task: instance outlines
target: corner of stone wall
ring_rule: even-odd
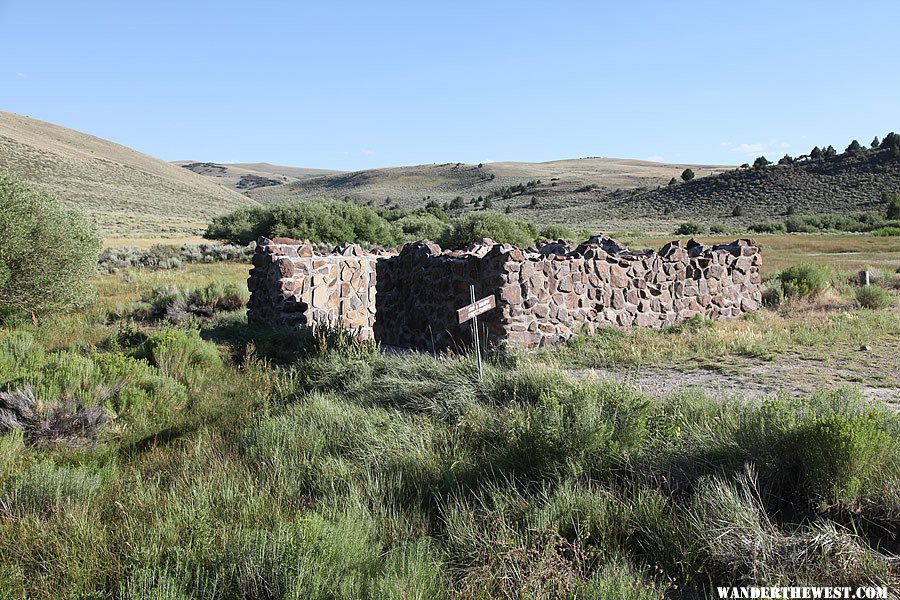
[[[326,325],[341,326],[366,339],[372,338],[375,313],[375,263],[383,255],[364,251],[356,244],[344,244],[329,252],[317,252],[309,242],[283,238],[260,238],[248,280],[248,288],[251,293],[248,309],[248,322],[298,327]]]

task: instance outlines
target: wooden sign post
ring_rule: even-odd
[[[476,302],[474,285],[470,285],[470,292],[471,304],[463,307],[457,310],[459,324],[472,320],[473,335],[479,372],[479,380],[483,380],[483,370],[480,346],[480,336],[478,328],[478,315],[482,314],[496,307],[496,298],[492,295],[481,299]]]

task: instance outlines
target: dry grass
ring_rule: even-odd
[[[132,247],[147,248],[159,244],[175,245],[190,244],[215,244],[219,242],[208,240],[199,235],[184,235],[172,234],[171,237],[160,236],[134,237],[112,236],[108,236],[103,239],[103,244],[104,248],[111,248]]]
[[[175,271],[131,269],[124,274],[98,277],[95,281],[95,288],[100,299],[101,310],[110,310],[139,300],[143,294],[157,288],[172,284],[174,279],[179,287],[195,289],[212,282],[233,283],[245,289],[247,275],[249,268],[248,264],[223,262],[208,264],[188,264]]]
[[[202,232],[211,217],[254,203],[250,199],[222,187],[214,182],[176,166],[108,141],[55,125],[0,111],[0,169],[17,174],[41,189],[54,193],[66,204],[83,208],[97,221],[103,235],[115,237],[158,237],[196,235]]]
[[[239,184],[243,176],[253,176],[276,180],[287,183],[309,178],[340,173],[339,171],[324,169],[313,169],[289,167],[264,163],[230,163],[224,164],[185,160],[183,161],[174,161],[173,164],[177,165],[200,175],[210,178],[220,185],[243,194],[245,190],[240,188]]]

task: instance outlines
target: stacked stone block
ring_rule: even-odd
[[[555,242],[527,251],[485,240],[464,251],[449,252],[430,242],[408,244],[398,253],[364,254],[358,246],[344,246],[325,256],[314,253],[308,244],[287,240],[260,240],[249,282],[251,296],[248,314],[251,321],[295,325],[338,322],[386,345],[432,350],[461,350],[471,344],[470,324],[458,325],[456,310],[470,302],[470,285],[474,285],[477,299],[494,294],[498,307],[479,317],[485,340],[492,344],[504,342],[529,348],[561,343],[579,331],[593,332],[602,327],[664,327],[701,315],[709,319],[731,318],[760,307],[760,247],[750,239],[709,247],[692,240],[683,248],[678,241],[667,244],[659,251],[633,252],[608,237],[596,236],[573,250],[563,242]]]
[[[248,305],[248,322],[294,326],[313,326],[317,324],[340,325],[367,339],[371,338],[375,314],[375,266],[378,256],[364,253],[358,245],[345,245],[328,254],[315,253],[311,244],[285,238],[261,238],[254,255],[248,285],[251,295]]]

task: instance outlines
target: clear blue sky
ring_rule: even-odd
[[[349,169],[436,162],[537,161],[588,156],[630,157],[678,162],[742,163],[764,152],[770,158],[807,152],[814,144],[845,146],[853,137],[868,145],[873,136],[900,129],[900,2],[765,1],[749,2],[380,2],[86,1],[0,0],[0,109],[38,118],[107,138],[167,160],[264,161],[289,165]]]

